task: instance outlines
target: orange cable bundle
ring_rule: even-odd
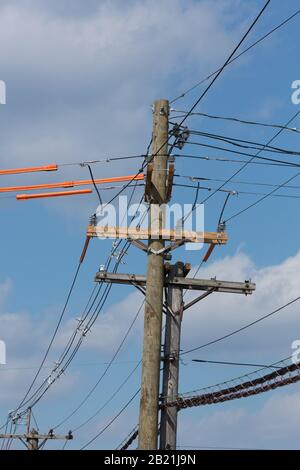
[[[66,191],[56,192],[45,193],[27,194],[20,194],[16,195],[16,199],[19,200],[24,200],[41,198],[54,197],[64,196],[79,195],[88,194],[92,193],[92,189],[85,189],[83,190]]]
[[[42,171],[57,171],[58,169],[58,165],[45,165],[47,166],[29,167],[13,169],[0,170],[0,175],[20,174],[21,173],[39,172]]]
[[[80,180],[76,181],[68,181],[57,183],[40,184],[32,185],[15,186],[5,187],[0,187],[0,193],[22,191],[40,189],[68,188],[76,186],[89,185],[93,184],[92,180]],[[136,180],[144,180],[144,174],[140,174],[135,176],[134,175],[115,177],[100,179],[95,179],[95,184],[102,184],[107,183],[127,181]]]

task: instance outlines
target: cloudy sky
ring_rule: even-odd
[[[0,79],[7,84],[7,104],[0,106],[1,169],[57,163],[61,165],[58,172],[2,176],[0,187],[89,178],[88,170],[76,163],[144,153],[150,140],[152,121],[151,105],[156,98],[173,99],[218,68],[228,56],[264,3],[260,0],[164,0],[157,2],[146,0],[38,0],[0,0]],[[0,337],[7,344],[7,365],[0,365],[0,425],[22,399],[37,370],[59,318],[82,250],[86,223],[97,206],[96,193],[80,198],[17,202],[12,194],[1,194]],[[216,293],[185,313],[183,325],[182,350],[206,343],[248,323],[300,295],[298,283],[300,271],[298,197],[271,197],[228,223],[229,244],[215,251],[208,265],[201,269],[199,276],[241,281],[251,278],[258,286],[252,297]],[[278,124],[285,124],[298,109],[291,101],[291,83],[299,77],[298,62],[299,16],[227,68],[198,107],[200,112]],[[297,432],[300,412],[299,385],[258,397],[180,412],[180,446],[244,448],[299,448]],[[141,295],[128,287],[113,287],[101,312],[66,373],[53,385],[34,409],[40,429],[46,431],[63,420],[77,407],[104,372],[134,318],[142,301]],[[299,338],[299,304],[294,305],[231,338],[185,357],[181,366],[180,392],[185,392],[220,382],[248,372],[245,368],[192,363],[193,358],[246,362],[271,363],[291,355],[291,342]],[[69,448],[79,448],[100,431],[130,398],[139,386],[143,312],[142,308],[114,363],[87,402],[57,430],[63,432],[76,428],[105,405],[95,418],[77,431]],[[76,328],[92,291],[95,272],[106,260],[112,241],[94,240],[91,244],[54,344],[35,385],[39,387],[47,377]],[[276,129],[248,126],[193,117],[187,122],[191,129],[265,143],[275,134]],[[222,179],[231,176],[240,164],[178,158],[175,165],[177,174]],[[138,422],[138,404],[137,400],[89,448],[115,448]],[[242,48],[246,47],[297,10],[298,0],[283,2],[273,0]],[[235,179],[239,181],[279,184],[296,174],[296,168],[250,165]],[[239,195],[231,197],[225,213],[226,220],[259,197],[242,192],[266,193],[271,187],[233,182],[226,187],[239,191]],[[142,160],[134,159],[93,165],[96,178],[136,173]],[[214,231],[225,195],[219,192],[205,204],[205,227]],[[131,247],[121,268],[123,272],[145,272],[145,256]],[[235,155],[189,144],[182,153],[188,155],[243,159]],[[188,110],[204,89],[205,83],[171,105],[176,110]],[[274,142],[275,146],[297,149],[298,134],[286,131]],[[184,259],[196,268],[204,253],[179,250],[172,260]],[[195,189],[174,188],[174,201],[194,202]],[[277,194],[300,197],[299,188],[282,188]],[[132,370],[132,375],[119,393],[106,403]],[[112,190],[101,191],[106,202],[116,193]],[[141,199],[142,187],[135,192],[135,200]],[[193,141],[217,144],[194,136]],[[201,201],[208,194],[203,188],[200,192]],[[299,117],[290,125],[300,128]],[[220,183],[208,182],[206,186],[216,187]],[[300,186],[298,177],[291,184]]]

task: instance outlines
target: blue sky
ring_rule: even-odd
[[[259,1],[242,2],[238,0],[202,1],[164,0],[158,4],[148,1],[68,1],[2,0],[0,10],[3,27],[0,32],[0,79],[7,83],[7,105],[0,105],[1,169],[55,163],[69,163],[145,152],[151,134],[152,118],[150,106],[156,98],[172,99],[219,67],[227,57],[263,4]],[[98,204],[94,194],[78,198],[18,202],[1,195],[0,336],[7,344],[7,366],[0,366],[0,422],[22,397],[40,362],[62,309],[84,242],[86,223]],[[229,244],[215,251],[210,263],[200,271],[202,277],[213,276],[240,281],[250,277],[257,283],[257,292],[250,298],[216,294],[186,313],[183,328],[182,348],[186,349],[222,335],[270,311],[299,294],[297,283],[300,269],[298,199],[271,197],[228,223]],[[201,103],[197,111],[283,125],[298,109],[291,101],[291,83],[300,78],[298,62],[299,16],[227,68]],[[300,413],[299,386],[293,386],[264,396],[180,413],[179,444],[203,447],[298,448],[297,419]],[[119,344],[141,301],[140,295],[128,287],[114,286],[100,316],[66,374],[54,385],[36,408],[35,413],[42,431],[52,427],[78,404],[99,377]],[[299,338],[296,304],[277,316],[228,340],[200,352],[205,359],[273,362],[290,355],[292,341]],[[58,357],[84,308],[92,288],[95,272],[105,262],[111,241],[92,240],[59,334],[46,364],[50,368]],[[142,313],[115,362],[87,404],[62,427],[61,432],[73,429],[105,402],[140,359],[142,336]],[[190,362],[200,353],[188,355],[181,369],[180,391],[184,392],[222,381],[246,372],[245,368],[201,365]],[[277,130],[195,117],[187,122],[191,129],[266,143]],[[79,448],[101,429],[139,387],[140,374],[138,370],[115,399],[88,425],[80,430],[70,447]],[[75,166],[61,166],[58,172],[1,176],[1,186],[29,184],[89,178],[88,169]],[[229,177],[240,165],[178,158],[175,165],[177,174],[222,179]],[[297,10],[298,2],[273,0],[245,43],[244,48]],[[120,418],[93,444],[94,448],[115,448],[139,420],[137,399]],[[297,169],[249,164],[236,180],[279,184],[296,173]],[[93,165],[95,178],[136,173],[139,160]],[[205,227],[214,231],[224,199],[224,193],[218,193],[205,204]],[[145,273],[145,256],[131,247],[121,271]],[[254,201],[256,196],[239,194],[231,197],[225,213],[225,219]],[[187,144],[182,154],[231,158],[231,154]],[[298,150],[299,134],[284,131],[273,145]],[[197,268],[203,252],[177,250],[172,261],[183,259]],[[175,109],[188,110],[204,89],[205,84],[172,105]],[[174,187],[173,200],[193,203],[195,190]],[[268,192],[270,188],[232,183],[225,186],[240,191]],[[300,196],[300,190],[283,188],[277,193]],[[114,191],[101,191],[106,202],[114,195]],[[50,369],[43,369],[37,385],[46,377]],[[300,128],[299,117],[292,125]],[[193,136],[191,140],[201,142],[201,137]],[[208,194],[202,190],[200,201]],[[142,196],[140,187],[135,200]],[[300,186],[298,177],[292,184]]]

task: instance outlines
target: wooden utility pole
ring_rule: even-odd
[[[165,333],[164,352],[163,360],[164,364],[162,392],[162,403],[176,400],[178,395],[180,338],[183,309],[183,292],[182,288],[169,284],[167,294],[167,307]],[[160,449],[165,450],[176,450],[177,423],[177,415],[178,411],[176,407],[164,407],[161,412],[160,433]],[[184,277],[187,273],[183,262],[179,262],[170,266],[167,279],[172,280],[176,277]]]
[[[148,246],[147,275],[145,304],[143,349],[139,428],[139,449],[148,450],[157,450],[158,410],[160,367],[162,316],[164,275],[164,253],[156,254],[155,252],[164,249],[164,239],[156,239],[152,237],[151,230],[158,225],[163,229],[164,217],[159,207],[166,202],[166,191],[168,152],[168,126],[169,104],[168,100],[157,100],[154,104],[154,111],[152,153],[153,157],[151,161],[151,178],[149,190],[146,196],[150,205],[149,227],[150,231]]]
[[[147,254],[147,275],[139,274],[110,273],[106,271],[98,271],[94,281],[132,285],[145,295],[144,335],[143,347],[139,426],[138,434],[139,438],[138,448],[142,450],[156,450],[158,442],[158,410],[162,409],[162,435],[160,445],[162,449],[167,448],[176,449],[176,439],[177,415],[176,410],[159,405],[162,319],[163,306],[163,288],[168,287],[168,299],[173,313],[167,316],[167,333],[165,345],[164,376],[164,395],[167,401],[176,399],[178,388],[179,357],[181,316],[182,312],[214,292],[250,294],[255,290],[255,285],[249,281],[241,282],[224,281],[215,279],[201,279],[187,278],[181,263],[172,267],[169,275],[165,275],[164,259],[170,256],[170,252],[188,243],[204,242],[210,245],[205,258],[206,262],[215,245],[225,245],[228,237],[220,223],[216,232],[204,232],[173,229],[165,228],[165,203],[171,199],[173,180],[175,168],[173,159],[168,156],[168,126],[169,104],[168,100],[157,100],[154,105],[154,116],[152,142],[152,156],[148,158],[147,171],[145,177],[145,199],[150,205],[150,215],[147,229],[115,226],[99,226],[91,223],[87,228],[87,240],[93,237],[126,239],[133,245]],[[182,289],[206,291],[185,305],[182,304]],[[172,133],[176,141],[186,141],[186,137]],[[147,240],[148,244],[141,241]]]
[[[39,432],[34,429],[32,429],[27,436],[28,450],[39,450]]]

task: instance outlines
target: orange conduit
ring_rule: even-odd
[[[0,170],[0,175],[6,175],[24,173],[36,172],[45,171],[57,171],[58,169],[58,165],[45,165],[47,166],[29,167],[13,169]]]
[[[20,194],[16,195],[16,199],[19,200],[24,200],[40,198],[55,197],[63,196],[80,195],[92,193],[92,189],[86,189],[82,190],[66,191],[57,192],[45,193],[25,194]]]
[[[76,186],[89,185],[93,184],[92,180],[79,180],[77,181],[68,181],[57,183],[41,184],[21,186],[0,187],[0,193],[11,192],[32,190],[39,189],[43,189],[66,188],[70,188]],[[115,177],[100,179],[95,179],[95,184],[102,184],[116,182],[120,182],[134,180],[144,180],[144,174],[140,174],[138,175],[134,175]]]

